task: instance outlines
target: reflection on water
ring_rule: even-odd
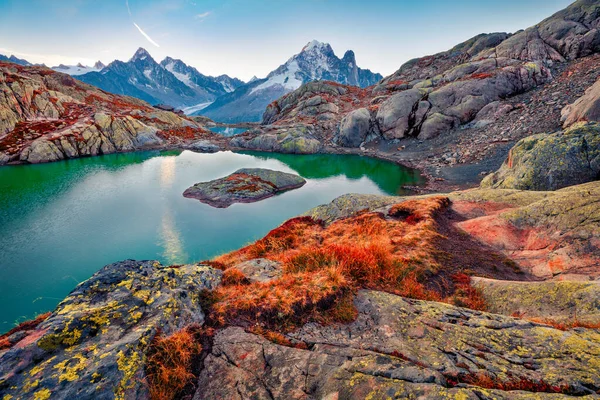
[[[172,184],[175,176],[176,162],[176,157],[164,157],[161,159],[160,170],[160,183],[161,189],[165,190],[169,188]]]
[[[172,207],[167,201],[163,208],[159,234],[160,239],[158,245],[164,249],[162,253],[162,259],[171,264],[178,264],[185,263],[188,258],[183,246],[180,231],[178,230],[173,216]],[[171,188],[174,182],[176,174],[176,157],[163,157],[160,159],[159,176],[159,180],[161,191],[164,192]]]
[[[160,232],[161,240],[161,245],[164,249],[162,255],[164,260],[165,260],[170,264],[181,264],[188,261],[188,256],[184,250],[181,237],[181,233],[176,228],[172,212],[168,208],[163,212]]]

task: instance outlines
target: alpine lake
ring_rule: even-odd
[[[241,247],[262,237],[286,220],[346,193],[385,194],[389,195],[408,194],[401,186],[423,184],[424,180],[419,173],[390,162],[354,155],[287,155],[255,152],[202,154],[189,151],[150,151],[108,155],[35,165],[4,166],[0,168],[0,305],[0,331],[6,331],[16,324],[52,309],[79,283],[87,279],[105,265],[125,259],[158,260],[165,265],[198,262]],[[248,204],[235,204],[225,209],[218,209],[182,196],[184,190],[195,183],[220,178],[244,167],[253,168],[266,168],[298,174],[308,181],[305,186],[256,203]]]

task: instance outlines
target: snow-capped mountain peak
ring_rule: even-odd
[[[150,55],[144,48],[140,47],[136,52],[132,58],[131,57],[130,62],[132,62],[140,60],[145,60],[149,58],[152,59],[152,58]]]
[[[335,56],[334,51],[328,43],[321,42],[314,40],[305,45],[299,53],[293,56],[284,64],[267,76],[267,81],[252,89],[252,93],[269,88],[275,85],[279,85],[288,90],[294,90],[300,87],[304,83],[315,80],[327,79],[330,80],[338,80],[336,69],[341,60]]]
[[[320,51],[323,49],[331,49],[330,43],[326,43],[315,40],[312,40],[312,41],[308,43],[303,47],[302,52],[309,51]]]
[[[97,70],[101,70],[107,66],[100,61],[97,61],[94,65],[93,67]]]

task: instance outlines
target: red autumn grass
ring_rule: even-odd
[[[245,275],[239,270],[235,268],[231,268],[226,270],[223,275],[220,283],[224,286],[245,285],[249,283],[249,281]]]
[[[529,321],[540,324],[547,325],[560,330],[565,331],[576,328],[596,329],[600,329],[600,322],[592,322],[580,321],[579,319],[575,318],[571,320],[566,320],[560,321],[549,318],[525,318]]]
[[[11,347],[11,343],[8,341],[8,337],[18,332],[33,330],[34,329],[48,318],[51,314],[51,311],[43,314],[38,315],[35,319],[23,322],[6,333],[0,336],[0,350],[2,350]]]
[[[293,218],[272,231],[264,238],[246,247],[215,259],[220,265],[231,266],[255,258],[266,258],[283,264],[283,277],[267,283],[236,284],[229,279],[212,294],[211,319],[216,325],[233,323],[247,326],[260,325],[280,330],[291,329],[309,321],[331,322],[335,321],[350,322],[356,315],[350,295],[361,289],[382,290],[410,298],[457,303],[479,309],[484,309],[483,297],[471,286],[469,277],[452,275],[443,269],[444,255],[436,248],[436,242],[444,238],[436,230],[435,215],[449,205],[446,197],[432,197],[426,199],[406,201],[391,208],[387,216],[380,213],[367,213],[335,222],[328,226],[309,217]],[[448,275],[450,284],[438,285],[432,278]]]
[[[157,335],[152,342],[148,353],[147,366],[147,375],[151,399],[156,400],[170,400],[176,398],[188,385],[192,383],[195,377],[192,372],[192,363],[201,353],[202,347],[194,331],[198,329],[194,327],[188,327],[167,337]]]
[[[474,373],[459,377],[460,382],[488,389],[493,389],[505,391],[515,391],[517,390],[530,392],[553,393],[558,393],[569,394],[571,390],[570,385],[552,385],[540,379],[538,380],[527,377],[512,377],[508,380],[503,381],[489,376],[488,374],[482,373]]]

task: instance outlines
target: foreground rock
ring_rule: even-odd
[[[591,281],[588,277],[569,275],[565,275],[565,279],[581,279],[581,281],[555,281],[529,282],[509,281],[480,278],[473,278],[475,286],[481,289],[484,296],[490,312],[506,315],[517,315],[525,318],[548,319],[561,323],[570,323],[574,322],[600,325],[600,303],[596,300],[600,299],[600,280]]]
[[[194,400],[219,398],[238,399],[256,398],[333,399],[373,398],[482,399],[556,399],[588,394],[593,399],[600,386],[600,378],[596,372],[600,356],[600,332],[593,330],[564,332],[545,326],[509,317],[473,311],[437,303],[404,299],[390,294],[362,290],[354,301],[359,313],[357,320],[351,324],[325,327],[314,324],[307,325],[298,332],[289,335],[290,339],[305,343],[309,349],[301,349],[274,344],[259,336],[244,332],[241,328],[229,328],[217,333],[211,352],[205,359]]]
[[[250,203],[260,201],[286,191],[302,187],[306,182],[304,179],[296,175],[273,170],[245,168],[238,170],[229,176],[208,182],[198,183],[184,191],[184,197],[193,198],[217,208],[224,208],[228,207],[234,203]]]
[[[554,190],[600,179],[600,125],[592,123],[590,124],[577,124],[563,131],[551,134],[537,134],[521,140],[511,149],[508,158],[499,170],[486,177],[481,183],[481,187],[486,187],[527,190]]]
[[[79,285],[57,308],[52,315],[8,350],[0,350],[0,396],[4,399],[121,399],[148,398],[148,392],[144,369],[146,352],[151,341],[159,331],[167,335],[191,324],[203,324],[204,314],[199,303],[199,290],[213,288],[220,282],[221,272],[203,265],[188,265],[175,268],[165,267],[154,261],[130,261],[108,265],[87,281]]]

